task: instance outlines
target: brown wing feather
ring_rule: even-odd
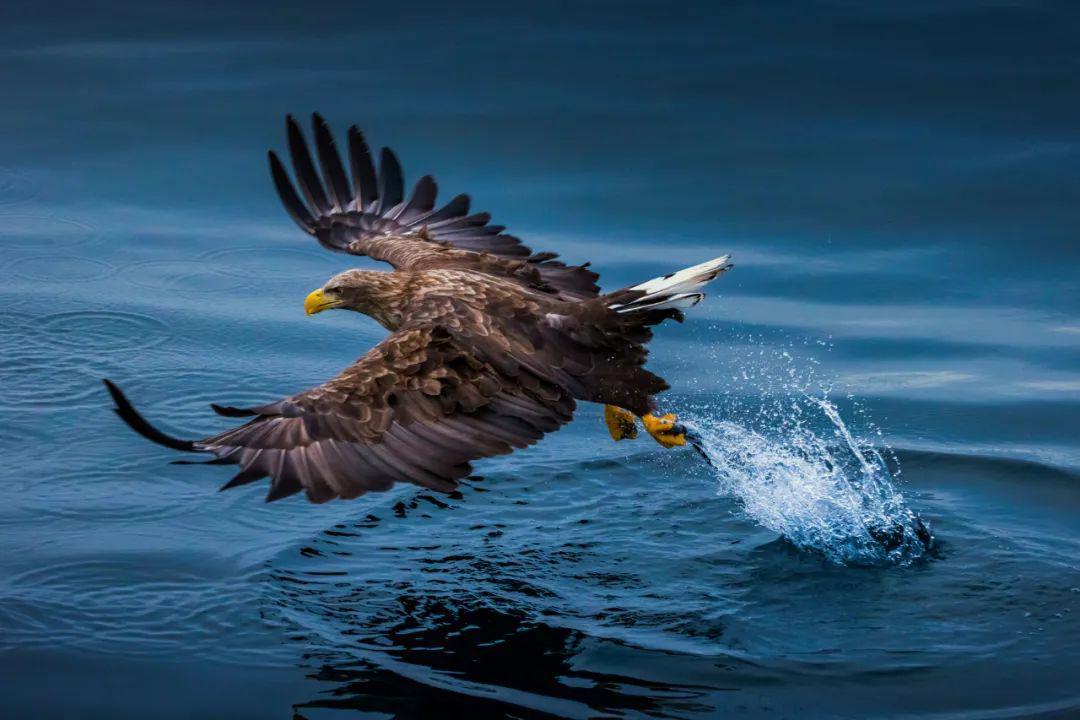
[[[652,326],[673,315],[669,310],[620,314],[610,309],[611,298],[607,296],[584,301],[564,301],[497,279],[466,272],[438,270],[418,275],[425,296],[410,306],[409,323],[441,326],[462,344],[504,374],[524,384],[536,378],[563,388],[578,400],[616,404],[642,415],[654,409],[652,396],[669,388],[665,381],[644,368]]]
[[[399,269],[450,267],[473,270],[511,278],[569,301],[598,296],[597,275],[586,266],[567,266],[553,253],[534,253],[516,237],[503,233],[503,226],[491,225],[488,213],[469,214],[469,197],[461,194],[436,210],[436,183],[430,176],[424,176],[416,185],[411,196],[405,200],[401,167],[393,153],[384,148],[377,174],[364,136],[354,127],[349,130],[349,152],[353,178],[350,186],[327,123],[317,114],[313,116],[314,136],[322,180],[296,120],[287,118],[287,133],[292,163],[301,194],[297,193],[282,163],[270,152],[270,168],[276,189],[292,219],[328,249],[385,260]]]
[[[252,409],[256,417],[246,424],[194,443],[194,450],[213,452],[219,459],[241,465],[241,471],[226,487],[271,477],[270,500],[304,491],[313,502],[355,497],[366,492],[386,490],[395,482],[403,481],[442,491],[453,490],[457,480],[471,473],[471,460],[510,452],[532,444],[570,420],[575,406],[570,393],[547,380],[533,377],[525,384],[498,371],[439,326],[402,330],[390,336],[336,378],[320,386],[268,406]]]
[[[533,307],[505,298],[483,314],[469,316],[458,299],[451,301],[457,310],[444,320],[446,326],[467,339],[479,354],[527,384],[533,376],[567,390],[575,399],[620,406],[640,415],[656,410],[653,396],[668,389],[668,383],[643,367],[648,354],[646,345],[653,335],[649,327],[666,318],[663,314],[620,315],[609,310],[603,298],[579,303],[561,303],[550,311],[537,313]]]

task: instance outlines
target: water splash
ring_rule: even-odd
[[[835,563],[857,565],[908,564],[925,555],[934,540],[923,520],[909,508],[896,484],[900,466],[875,425],[864,418],[865,412],[856,402],[853,410],[875,442],[859,439],[844,421],[837,406],[829,399],[829,388],[816,377],[817,363],[802,364],[788,350],[770,351],[757,346],[750,363],[745,353],[739,357],[735,377],[759,391],[754,394],[721,393],[718,399],[682,408],[681,417],[696,448],[713,469],[721,493],[737,499],[748,518],[778,533],[800,549],[820,554]]]

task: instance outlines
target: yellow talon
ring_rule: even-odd
[[[617,441],[624,439],[633,439],[637,437],[638,431],[636,426],[635,417],[631,412],[613,405],[605,405],[605,421],[610,434],[613,439]]]
[[[677,419],[674,413],[668,413],[660,417],[650,414],[645,415],[641,418],[647,432],[660,444],[666,448],[686,445],[685,431],[684,427],[676,423]]]

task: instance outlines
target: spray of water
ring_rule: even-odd
[[[925,555],[933,540],[924,522],[908,507],[896,483],[899,465],[875,426],[861,418],[874,442],[863,441],[846,425],[836,405],[829,398],[829,389],[816,382],[814,363],[801,363],[787,350],[773,351],[757,346],[751,363],[742,355],[736,376],[744,393],[722,393],[706,403],[691,403],[681,411],[693,443],[711,467],[722,494],[736,498],[747,517],[776,532],[801,549],[843,564],[908,564]],[[760,389],[758,393],[745,393],[747,385]]]

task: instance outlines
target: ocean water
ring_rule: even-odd
[[[812,718],[1063,718],[1080,716],[1080,13],[1073,3],[562,3],[192,6],[170,0],[152,3],[7,3],[0,11],[0,449],[0,717],[13,718],[679,717]],[[284,149],[284,114],[323,113],[340,133],[352,122],[399,153],[408,180],[434,173],[446,198],[461,191],[534,248],[593,263],[610,290],[730,251],[736,264],[684,323],[659,330],[649,365],[674,386],[662,401],[691,427],[697,447],[665,452],[648,438],[612,443],[596,407],[583,405],[575,422],[527,451],[481,463],[459,493],[444,497],[411,488],[315,507],[297,498],[266,505],[260,486],[216,493],[229,468],[169,466],[175,455],[132,434],[111,412],[100,378],[114,378],[150,418],[183,437],[225,428],[206,404],[268,401],[323,381],[384,336],[375,322],[349,312],[303,316],[303,296],[338,271],[372,262],[321,251],[288,220],[271,187],[264,152]]]

